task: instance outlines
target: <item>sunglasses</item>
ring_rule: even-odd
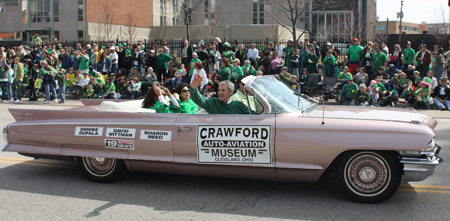
[[[180,91],[183,93],[186,93],[190,91],[185,89]]]

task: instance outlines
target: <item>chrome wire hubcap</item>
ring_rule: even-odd
[[[355,157],[348,162],[346,166],[346,180],[350,185],[349,187],[355,192],[361,195],[376,195],[386,188],[390,177],[389,170],[387,164],[383,160],[376,156],[371,154],[362,154]]]
[[[93,157],[85,157],[84,159],[83,157],[83,162],[87,170],[92,174],[96,176],[106,176],[110,174],[114,169],[116,164],[116,160],[114,159],[109,158]]]

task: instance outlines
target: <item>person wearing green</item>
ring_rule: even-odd
[[[344,86],[340,93],[338,98],[340,102],[342,102],[343,105],[349,105],[353,104],[354,106],[354,97],[356,93],[359,89],[357,85],[353,83],[353,79],[352,77],[348,79],[348,83],[345,85]]]
[[[210,114],[249,114],[248,108],[243,102],[239,101],[235,101],[231,100],[234,90],[234,84],[230,81],[226,80],[219,83],[218,97],[211,98],[207,98],[201,95],[198,89],[202,82],[202,77],[197,74],[191,84],[190,93],[193,101],[199,106],[204,109]]]
[[[192,59],[189,64],[189,68],[190,68],[189,72],[189,76],[192,76],[193,74],[194,68],[195,70],[195,63],[200,62],[202,61],[199,58],[198,60],[198,56],[196,52],[193,52],[192,55]]]
[[[411,42],[409,41],[407,41],[406,47],[403,52],[404,65],[403,70],[407,70],[409,64],[413,65],[415,54],[414,48],[413,50],[411,47]]]
[[[95,76],[94,74],[96,80],[98,84],[105,84],[105,80],[103,76],[102,76],[100,72],[95,72]]]
[[[225,42],[224,45],[224,50],[222,54],[222,59],[225,58],[226,58],[231,61],[232,59],[233,61],[234,53],[231,49],[230,46],[231,45],[227,42]]]
[[[142,104],[142,108],[152,109],[156,111],[158,113],[170,113],[169,110],[169,104],[166,100],[162,90],[161,91],[160,85],[159,87],[155,81],[152,88],[148,90],[148,91]]]
[[[349,60],[349,65],[348,63],[350,73],[353,74],[355,74],[356,70],[356,68],[360,66],[360,61],[362,53],[363,55],[364,50],[362,46],[360,46],[358,38],[354,38],[351,46],[348,48],[347,53]]]
[[[381,66],[385,69],[386,69],[388,62],[388,60],[386,54],[382,52],[382,49],[380,45],[377,45],[376,48],[376,54],[375,52],[372,58],[372,65],[374,72],[377,72],[380,66],[381,68]],[[369,74],[371,74],[370,72]]]
[[[62,104],[65,102],[65,95],[66,87],[65,83],[66,75],[66,70],[62,68],[63,69],[60,69],[58,73],[57,72],[54,78],[58,81],[57,83],[59,87],[60,91],[60,95],[61,99],[60,99],[59,103]]]
[[[267,48],[264,44],[264,42],[262,42],[261,42],[259,47],[258,45],[258,51],[266,51],[267,49]]]
[[[331,49],[330,48],[327,52],[327,53],[323,60],[322,59],[324,73],[324,77],[331,77],[335,75],[336,71],[335,67],[336,59],[333,54],[333,50]]]
[[[335,76],[337,76],[337,82],[340,82],[342,86],[343,85],[347,84],[348,81],[351,77],[352,79],[352,75],[349,71],[349,69],[346,65],[343,70],[344,71],[336,75],[335,73]]]
[[[369,106],[370,98],[370,96],[365,85],[366,84],[360,84],[359,89],[355,95],[354,98],[354,104],[357,106]]]
[[[303,61],[304,67],[305,68],[307,69],[309,74],[315,74],[316,72],[317,62],[318,60],[316,54],[315,56],[315,51],[313,47],[310,47],[309,49],[309,53],[305,56]]]
[[[88,73],[89,69],[89,57],[83,50],[78,57],[80,63],[80,67],[79,69],[81,73],[81,74]]]
[[[243,73],[243,69],[239,66],[240,64],[240,60],[238,59],[234,59],[231,68],[231,77],[235,82],[239,76],[244,75]]]
[[[286,42],[287,48],[286,46],[284,50],[285,54],[285,62],[289,72],[290,70],[291,72],[291,61],[293,57],[293,41],[292,39],[288,39]]]
[[[224,58],[222,62],[222,64],[218,71],[218,75],[222,76],[222,80],[230,80],[231,71],[230,68],[230,64],[228,59]]]
[[[281,69],[281,73],[277,75],[284,83],[289,84],[290,84],[292,80],[292,76],[289,72],[288,74],[288,68],[285,66],[284,65]]]
[[[242,79],[243,79],[248,76],[241,75],[243,76],[239,76],[237,80],[236,80],[238,87],[238,88],[236,92],[231,98],[232,101],[239,101],[243,103],[248,107],[248,103],[250,106],[250,108],[252,112],[261,113],[265,110],[264,109],[260,102],[259,102],[252,96],[248,95],[248,99],[247,101],[247,96],[245,96],[244,86],[246,86],[242,83]]]
[[[166,76],[167,68],[167,62],[170,62],[172,59],[173,58],[165,53],[163,48],[159,48],[157,58],[157,81],[161,82],[164,81],[164,77]]]
[[[175,90],[175,94],[174,95],[177,101],[178,105],[177,106],[175,102],[171,102],[169,109],[173,113],[195,114],[199,111],[198,110],[197,106],[190,98],[189,86],[188,84],[183,82],[179,84]]]
[[[114,98],[115,93],[116,89],[115,84],[109,79],[111,78],[106,78],[105,81],[105,92],[103,98],[106,99]]]
[[[41,46],[43,41],[41,40],[37,33],[34,34],[33,45],[36,46]]]

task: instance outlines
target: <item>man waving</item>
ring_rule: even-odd
[[[190,92],[192,100],[199,106],[206,110],[210,114],[249,114],[248,108],[245,104],[240,101],[234,101],[230,99],[233,94],[234,88],[234,84],[230,81],[227,80],[220,82],[218,92],[218,98],[207,98],[200,94],[198,88],[202,82],[202,78],[200,75],[196,75],[194,79],[190,85]]]

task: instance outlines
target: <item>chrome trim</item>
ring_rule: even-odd
[[[7,144],[8,143],[9,143],[8,131],[9,131],[10,124],[8,124],[4,126],[3,129],[3,138]]]
[[[7,143],[2,147],[1,152],[3,152],[9,145],[9,143]]]
[[[174,123],[120,123],[114,122],[116,123],[110,122],[76,122],[52,123],[22,123],[18,122],[20,123],[11,124],[10,126],[26,126],[45,125],[146,125],[153,126],[151,125],[160,126],[174,126]],[[185,124],[188,125],[190,124]]]
[[[441,147],[435,144],[435,148],[431,151],[424,149],[421,153],[419,157],[414,157],[402,156],[400,161],[403,165],[404,179],[406,181],[421,181],[434,174],[435,168],[443,161],[437,154],[441,151]]]

